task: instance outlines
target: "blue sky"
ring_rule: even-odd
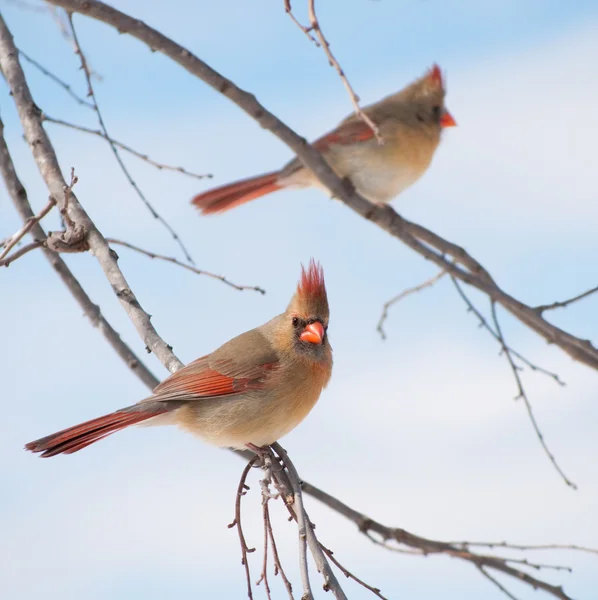
[[[157,329],[185,363],[283,310],[296,284],[300,264],[315,255],[324,265],[332,310],[330,334],[335,353],[334,378],[309,418],[283,441],[304,477],[382,522],[435,538],[598,545],[594,512],[598,501],[596,372],[575,363],[503,313],[503,327],[511,345],[568,382],[564,389],[538,374],[525,372],[523,378],[548,444],[580,491],[570,491],[560,481],[539,448],[504,360],[446,281],[396,306],[387,323],[388,341],[382,342],[374,329],[384,300],[436,273],[434,268],[401,244],[317,191],[290,191],[271,196],[219,217],[200,218],[187,203],[191,196],[210,185],[274,168],[291,157],[289,150],[230,103],[160,55],[100,24],[76,17],[81,42],[93,68],[104,77],[95,86],[107,125],[114,136],[162,161],[215,175],[211,183],[156,171],[133,157],[123,157],[147,197],[180,233],[200,267],[268,290],[266,296],[234,289],[120,249],[121,266]],[[482,261],[507,291],[533,305],[566,298],[595,285],[598,160],[594,142],[598,128],[598,8],[594,2],[514,1],[353,0],[319,5],[319,18],[336,54],[366,104],[403,86],[437,61],[447,73],[448,105],[460,126],[447,132],[428,174],[392,204],[400,213],[461,244]],[[69,599],[240,598],[244,587],[236,535],[228,529],[241,462],[174,429],[132,429],[73,456],[44,461],[22,452],[24,442],[139,400],[147,393],[87,321],[40,254],[31,254],[0,273],[4,318],[0,322],[5,408],[0,446],[0,475],[6,486],[0,498],[0,594],[10,599]],[[167,12],[156,3],[118,2],[118,6],[166,32],[246,89],[300,133],[312,139],[336,124],[351,108],[346,92],[324,57],[288,20],[280,3],[231,1],[218,3],[172,2]],[[322,538],[350,568],[394,598],[502,598],[500,593],[468,566],[442,558],[412,558],[377,549],[344,520],[308,498],[308,508]],[[76,193],[104,234],[175,256],[179,249],[136,199],[103,141],[47,125],[65,173],[74,165],[80,179]],[[71,48],[50,17],[7,4],[2,8],[17,45],[85,93],[85,85]],[[141,355],[143,347],[92,256],[67,256],[68,263],[124,339]],[[10,96],[3,87],[0,108],[8,141],[34,208],[40,210],[48,197],[25,144]],[[37,103],[50,115],[97,128],[93,113],[73,103],[63,91],[25,64]],[[596,558],[555,553],[538,560],[573,565],[575,574],[545,574],[577,599],[590,598],[595,586]],[[553,323],[598,342],[597,300],[592,298],[550,316]],[[4,189],[0,193],[0,239],[20,226]],[[285,562],[293,573],[296,537],[282,517],[278,524]],[[251,541],[260,544],[257,494],[248,500],[247,527]],[[501,579],[522,600],[541,594]],[[367,598],[367,593],[347,583],[349,598]],[[159,377],[167,374],[153,356],[146,361]],[[479,308],[487,309],[484,297],[471,293]],[[54,214],[43,225],[58,228]]]

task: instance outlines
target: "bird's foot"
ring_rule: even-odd
[[[260,467],[266,466],[267,462],[271,461],[272,452],[269,445],[262,446],[258,446],[252,443],[247,443],[246,447],[256,454],[259,459],[259,463],[255,466]]]

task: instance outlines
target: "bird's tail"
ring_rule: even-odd
[[[167,403],[152,403],[134,405],[63,430],[26,444],[25,449],[35,453],[42,453],[41,457],[51,457],[61,453],[70,454],[76,452],[97,441],[113,433],[131,425],[136,424],[171,410],[171,406]]]
[[[209,190],[194,197],[191,202],[205,215],[223,212],[260,197],[276,191],[284,187],[277,183],[279,172],[271,172],[262,175],[234,182],[230,184]]]

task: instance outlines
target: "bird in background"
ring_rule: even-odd
[[[378,127],[383,143],[379,142],[371,128],[356,114],[349,116],[333,130],[313,143],[339,177],[349,179],[360,194],[376,204],[386,204],[421,177],[429,167],[444,128],[455,126],[456,122],[445,107],[445,86],[440,68],[435,64],[426,74],[403,89],[363,109]],[[237,181],[196,195],[191,202],[205,215],[223,212],[260,197],[285,188],[323,187],[313,174],[296,157],[280,170]]]
[[[311,260],[307,269],[302,266],[300,281],[286,311],[260,326],[230,340],[213,352],[196,360],[172,374],[155,388],[151,396],[131,406],[58,432],[27,444],[25,448],[44,457],[74,453],[117,431],[136,424],[159,425],[175,424],[217,446],[237,448],[249,447],[254,449],[271,444],[295,428],[310,412],[331,377],[332,353],[327,334],[329,309],[323,271],[320,265]]]

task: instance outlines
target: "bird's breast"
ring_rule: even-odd
[[[296,365],[293,369],[281,368],[272,373],[265,388],[227,397],[199,399],[192,401],[177,411],[177,421],[181,426],[209,442],[219,446],[242,448],[249,443],[259,446],[271,444],[291,431],[304,419],[314,406],[329,378],[329,370]]]

